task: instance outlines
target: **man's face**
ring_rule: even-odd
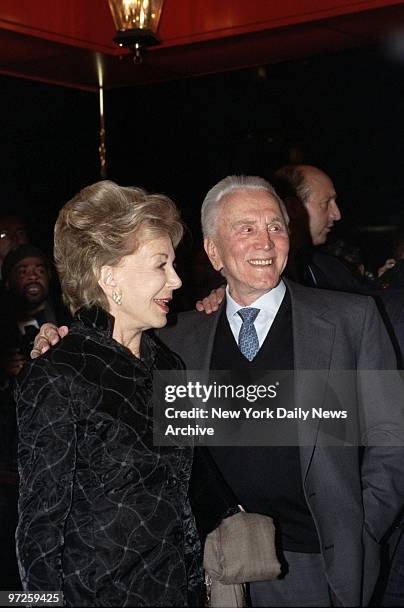
[[[341,214],[336,202],[336,194],[334,186],[331,180],[328,176],[318,169],[310,168],[305,171],[305,181],[310,191],[309,197],[305,202],[305,206],[307,210],[309,218],[309,229],[312,241],[315,246],[326,243],[327,235],[335,222],[341,220]]]
[[[287,227],[277,200],[264,190],[247,188],[232,192],[222,198],[219,207],[214,236],[205,239],[205,249],[214,268],[222,271],[228,282],[230,293],[234,300],[241,305],[247,306],[276,286],[286,265],[289,247],[289,241]]]
[[[39,257],[26,257],[18,262],[14,267],[11,272],[9,280],[9,286],[10,292],[22,299],[28,305],[34,307],[42,305],[47,298],[49,287],[49,276],[47,268],[43,260]]]
[[[28,242],[26,231],[24,225],[17,217],[9,216],[0,217],[0,260],[3,260],[10,251],[14,250],[19,246]]]

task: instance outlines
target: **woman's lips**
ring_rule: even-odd
[[[172,298],[163,298],[157,299],[158,298],[154,299],[155,303],[166,313],[170,312],[169,311],[169,306],[168,304],[171,299]]]

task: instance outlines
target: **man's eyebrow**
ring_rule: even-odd
[[[239,225],[247,223],[251,224],[255,224],[256,222],[256,220],[247,218],[243,219],[240,219],[234,222],[234,225]]]
[[[164,252],[159,252],[152,255],[154,257],[160,256],[163,256],[167,258],[168,258],[168,254]]]
[[[269,221],[271,222],[278,221],[284,223],[285,223],[285,221],[283,217],[276,215]]]
[[[246,219],[241,219],[234,222],[233,225],[236,226],[246,224],[256,224],[259,222],[255,219],[251,219],[245,218]],[[278,215],[274,215],[266,224],[271,223],[275,221],[278,221],[282,223],[285,223],[284,219],[280,216]]]

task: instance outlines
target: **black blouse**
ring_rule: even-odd
[[[153,445],[152,377],[154,369],[182,369],[181,361],[151,334],[142,333],[141,360],[112,338],[113,318],[100,308],[93,307],[78,312],[67,336],[54,348],[30,364],[19,380],[17,394],[20,487],[19,522],[16,535],[18,560],[24,589],[32,591],[63,591],[65,605],[104,607],[155,607],[196,605],[201,581],[200,546],[187,496],[192,457],[191,448],[159,447]]]

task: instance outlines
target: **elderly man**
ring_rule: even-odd
[[[255,607],[299,607],[360,606],[369,604],[378,576],[379,566],[379,544],[400,511],[404,481],[401,465],[404,458],[401,417],[402,387],[398,377],[393,377],[393,384],[379,388],[375,385],[354,390],[352,402],[361,402],[357,409],[363,411],[368,443],[379,442],[381,435],[385,444],[363,448],[318,445],[322,424],[310,431],[301,446],[233,447],[211,447],[210,454],[226,488],[246,511],[273,515],[278,533],[278,555],[283,565],[282,575],[274,581],[250,583],[251,604]],[[161,330],[161,336],[184,360],[188,368],[194,370],[245,370],[254,380],[254,372],[260,370],[319,370],[326,371],[395,369],[395,356],[371,298],[309,289],[281,279],[288,257],[289,242],[286,215],[281,201],[270,184],[258,177],[227,177],[209,191],[201,208],[205,249],[214,268],[227,278],[226,300],[218,312],[210,316],[196,312],[180,314],[176,326]],[[37,354],[44,345],[43,338],[36,342]],[[295,393],[301,398],[305,390],[297,387]],[[383,414],[385,405],[389,407],[389,416]]]
[[[273,176],[273,186],[285,205],[290,221],[291,242],[287,266],[285,272],[286,277],[307,286],[348,291],[358,293],[366,293],[366,285],[354,277],[348,268],[335,257],[322,252],[315,248],[324,244],[331,229],[341,218],[341,213],[337,204],[337,194],[331,178],[322,170],[313,166],[301,164],[288,164],[278,169]],[[209,296],[197,301],[196,306],[197,310],[209,313],[216,311],[224,296],[224,286],[212,290]]]
[[[342,370],[396,368],[395,356],[372,299],[306,288],[281,279],[287,260],[289,241],[283,206],[273,189],[266,181],[252,177],[228,177],[213,188],[206,197],[202,207],[202,221],[205,249],[214,268],[221,271],[227,280],[226,300],[219,312],[208,317],[196,312],[182,314],[174,328],[161,330],[161,337],[182,356],[189,369],[248,369],[299,369]],[[224,479],[243,507],[252,512],[267,512],[275,517],[281,540],[279,554],[284,564],[284,577],[270,582],[249,584],[252,606],[329,606],[336,602],[344,606],[368,605],[378,574],[378,546],[400,510],[404,481],[400,466],[403,456],[403,448],[367,447],[362,456],[358,449],[335,447],[317,447],[314,438],[306,447],[241,448],[211,447],[211,454]],[[388,405],[381,388],[375,397],[365,388],[362,400],[370,428],[383,428],[383,407]],[[401,412],[401,385],[396,379],[396,387],[388,392],[396,412]],[[254,346],[252,352],[242,353],[245,344]],[[245,327],[250,327],[250,339],[245,343]],[[391,445],[401,443],[392,434]]]

